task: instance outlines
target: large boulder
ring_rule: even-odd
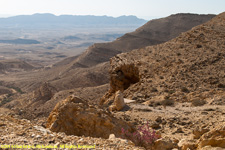
[[[203,148],[208,146],[215,147],[219,147],[224,149],[225,147],[225,124],[221,124],[223,125],[218,126],[214,129],[202,135],[198,143],[198,149],[203,149]]]
[[[97,137],[108,138],[110,134],[115,134],[116,138],[121,136],[121,129],[123,128],[131,131],[132,133],[133,128],[127,123],[114,117],[113,117],[111,113],[99,108],[96,106],[88,105],[88,103],[75,96],[69,96],[68,98],[58,103],[53,110],[48,118],[46,126],[52,131],[59,132],[64,132],[68,135],[86,136]]]

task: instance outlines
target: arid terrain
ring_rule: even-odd
[[[82,53],[86,48],[94,43],[104,42],[108,42],[114,40],[119,37],[125,33],[132,31],[146,22],[145,20],[137,18],[134,16],[123,16],[116,18],[104,16],[76,16],[68,15],[56,16],[52,14],[35,14],[33,15],[25,15],[6,18],[0,18],[0,60],[5,59],[19,59],[27,62],[39,68],[45,66],[50,66],[57,62],[61,61],[67,57],[74,56]]]
[[[35,62],[10,59],[0,61],[0,122],[1,140],[0,145],[52,145],[55,149],[66,145],[95,145],[97,149],[142,149],[165,150],[220,150],[225,149],[225,43],[225,12],[216,16],[212,15],[178,14],[163,18],[150,21],[133,32],[124,35],[112,42],[92,44],[82,54],[64,59],[46,67],[34,66]],[[133,138],[124,139],[124,135],[120,132],[122,128],[132,133],[136,131],[138,126],[147,125],[156,132],[157,136],[153,143],[138,144]]]

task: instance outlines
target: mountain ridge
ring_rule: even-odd
[[[90,67],[102,62],[108,62],[111,57],[123,52],[131,51],[131,50],[151,45],[159,44],[167,41],[177,36],[181,33],[190,29],[195,26],[203,23],[213,18],[216,15],[208,15],[188,14],[176,14],[178,15],[173,15],[163,18],[151,20],[144,25],[140,27],[133,32],[127,33],[114,41],[106,43],[96,43],[91,46],[82,54],[73,61],[78,63],[84,66]],[[176,28],[172,27],[176,25]],[[177,18],[179,22],[177,23]],[[166,31],[171,30],[168,32]],[[170,24],[170,26],[167,25]]]
[[[13,26],[20,27],[27,27],[30,25],[38,27],[38,26],[43,27],[47,27],[46,24],[56,27],[58,26],[59,27],[68,25],[73,26],[87,26],[85,27],[92,26],[103,26],[101,25],[108,26],[138,26],[142,25],[147,22],[146,20],[138,18],[135,16],[122,16],[118,17],[102,16],[82,15],[63,15],[57,16],[53,14],[34,14],[32,15],[22,15],[5,18],[0,18],[0,25],[3,27]]]

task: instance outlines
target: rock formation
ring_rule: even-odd
[[[132,131],[132,127],[127,123],[121,120],[119,120],[113,117],[110,113],[98,108],[94,106],[89,105],[84,101],[77,97],[73,96],[70,96],[66,99],[58,103],[53,110],[50,115],[47,122],[47,126],[51,131],[58,132],[64,132],[68,135],[75,135],[80,136],[85,135],[83,136],[99,137],[108,138],[110,134],[115,134],[116,138],[121,136],[121,129],[124,128],[128,129],[128,130]]]
[[[208,146],[221,148],[225,148],[225,123],[221,125],[202,135],[198,143],[198,148],[196,149],[203,149],[203,148]]]
[[[117,91],[115,94],[115,96],[114,100],[113,105],[112,104],[109,108],[110,111],[116,110],[119,111],[123,109],[125,106],[125,104],[123,94],[121,91]]]
[[[34,101],[38,101],[40,100],[45,101],[50,100],[56,91],[56,89],[49,84],[50,83],[46,82],[44,83],[39,87],[41,88],[37,88],[33,93],[33,97]]]

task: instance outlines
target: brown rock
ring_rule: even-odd
[[[123,93],[121,91],[117,91],[115,94],[115,96],[114,100],[113,105],[112,104],[109,108],[110,111],[116,110],[119,111],[123,109],[125,105],[124,98],[123,97]]]
[[[116,108],[118,111],[123,109],[125,105],[124,98],[123,97],[123,93],[121,91],[117,91],[115,97],[114,102],[114,106],[115,104]]]
[[[170,139],[165,137],[166,138],[162,138],[155,141],[153,146],[152,147],[151,146],[152,150],[170,150],[174,148],[177,148],[177,143],[175,143],[171,140]]]
[[[77,97],[73,96],[69,96],[68,98],[63,101],[59,102],[55,107],[51,113],[47,121],[47,125],[46,125],[51,131],[58,132],[64,132],[68,135],[75,135],[79,136],[83,135],[86,136],[99,137],[108,138],[110,134],[114,134],[117,138],[121,136],[121,129],[123,128],[127,129],[131,131],[132,127],[128,124],[125,122],[121,120],[119,120],[112,116],[110,113],[94,107],[90,107],[86,102]]]
[[[206,146],[200,149],[201,150],[223,150],[225,149],[218,147]]]
[[[198,139],[205,133],[209,131],[209,129],[201,128],[198,126],[194,129],[196,130],[193,130],[194,137],[192,138],[197,139]]]
[[[198,143],[198,149],[200,149],[206,146],[218,147],[225,148],[225,124],[220,125],[222,126],[218,126],[214,129],[204,134],[203,134]]]
[[[36,89],[33,93],[33,99],[36,101],[41,100],[45,101],[50,100],[56,91],[57,90],[53,87],[47,82],[46,82],[39,87],[41,88]]]
[[[193,140],[181,139],[178,144],[178,145],[181,149],[182,150],[192,150],[196,149],[196,141]]]

